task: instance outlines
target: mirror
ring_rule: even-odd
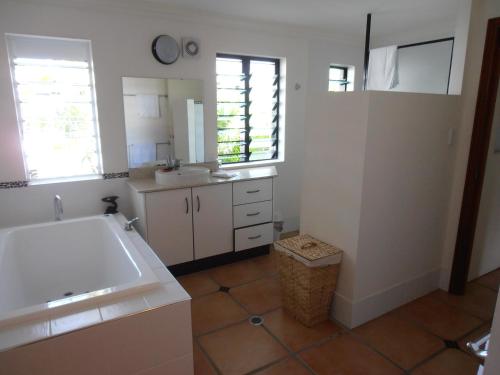
[[[152,78],[123,77],[122,82],[129,168],[136,168],[165,163],[167,160],[180,159],[184,164],[202,162],[204,161],[204,130],[203,107],[203,81],[195,80]]]

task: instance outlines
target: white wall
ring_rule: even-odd
[[[136,77],[202,79],[204,83],[205,149],[207,161],[216,159],[216,102],[215,53],[220,52],[280,57],[286,59],[286,93],[286,127],[285,162],[277,165],[279,176],[277,183],[279,208],[285,221],[285,230],[292,230],[298,227],[299,209],[300,175],[303,163],[303,142],[307,88],[308,84],[309,39],[316,37],[283,26],[241,23],[231,20],[223,24],[171,15],[158,11],[134,10],[97,4],[84,6],[47,5],[18,1],[1,1],[0,6],[0,34],[15,33],[90,39],[92,43],[104,168],[104,172],[119,172],[127,170],[127,158],[121,77]],[[0,164],[0,182],[25,179],[5,45],[2,41],[0,48],[0,157],[4,162]],[[199,37],[201,45],[201,57],[197,59],[181,59],[173,65],[167,66],[158,63],[151,54],[151,42],[157,35],[167,33],[179,40],[183,36]],[[17,191],[16,195],[27,198],[18,200],[19,209],[1,207],[4,226],[11,222],[18,222],[19,211],[30,209],[23,204],[39,191],[30,188]],[[340,51],[349,53],[346,63],[359,66],[362,61],[353,61],[361,56],[362,45],[351,47],[333,42],[330,38],[327,45],[334,51],[339,44]],[[74,189],[78,191],[87,186],[74,183],[68,185],[55,185],[61,189]],[[86,192],[88,200],[98,201],[101,196],[99,190]],[[12,192],[0,191],[0,201],[5,194],[11,196]],[[43,216],[50,217],[51,211],[47,206]],[[295,83],[299,83],[302,89],[294,90]],[[113,182],[117,192],[122,188],[117,187],[118,182]],[[82,204],[81,213],[88,212]]]
[[[441,249],[446,218],[451,165],[453,158],[453,147],[448,146],[448,130],[458,122],[457,111],[458,97],[384,92],[367,92],[342,94],[319,94],[314,97],[307,113],[311,121],[306,130],[306,143],[305,164],[301,205],[301,231],[338,246],[345,250],[334,305],[334,316],[348,326],[355,326],[374,318],[410,300],[437,288],[439,280]]]
[[[371,314],[379,314],[438,287],[441,251],[447,210],[447,200],[449,189],[453,148],[448,145],[448,130],[457,126],[458,97],[438,95],[401,94],[384,92],[370,94],[368,129],[364,169],[362,207],[361,211],[355,293],[353,298],[358,314],[354,320],[363,321]]]
[[[453,168],[452,187],[450,193],[448,217],[445,239],[443,246],[441,288],[448,290],[459,219],[467,165],[477,97],[487,24],[488,19],[500,16],[500,2],[496,0],[474,0],[472,6],[465,64],[460,110],[460,126],[457,130],[455,142],[455,149],[456,153]]]
[[[500,152],[494,152],[495,140],[495,135],[500,132],[500,89],[497,94],[496,106],[490,145],[488,152],[488,156],[483,186],[476,230],[470,268],[468,276],[469,280],[476,278],[500,267]]]
[[[450,79],[449,94],[454,95],[460,95],[462,90],[465,63],[467,48],[467,41],[468,37],[471,13],[472,0],[460,0],[454,34],[453,62],[450,74]]]
[[[101,202],[102,197],[116,195],[120,197],[117,202],[119,206],[119,210],[127,216],[131,214],[129,196],[129,192],[123,179],[114,179],[112,180],[93,180],[78,182],[45,184],[13,189],[0,190],[0,228],[36,223],[54,220],[54,210],[53,201],[54,195],[59,194],[63,200],[64,218],[73,218],[92,215],[103,214],[108,204]]]
[[[300,231],[337,246],[344,251],[343,262],[337,289],[338,294],[348,299],[352,299],[354,292],[354,279],[358,245],[358,234],[361,211],[363,180],[363,171],[368,120],[368,95],[360,92],[352,93],[325,93],[312,96],[308,114],[309,121],[305,137],[305,155],[306,167],[303,172],[301,202],[301,222]]]

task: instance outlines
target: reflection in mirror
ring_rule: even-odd
[[[140,78],[122,77],[124,108],[129,168],[135,168],[159,164],[164,164],[174,159],[180,159],[183,164],[204,162],[204,131],[203,108],[203,82],[199,80]]]

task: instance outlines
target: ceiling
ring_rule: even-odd
[[[429,27],[444,26],[450,27],[454,25],[460,0],[292,0],[141,0],[139,1],[166,5],[181,10],[214,15],[219,15],[263,22],[274,22],[299,27],[309,28],[329,32],[337,32],[345,35],[358,36],[365,34],[366,13],[373,12],[373,35],[377,36]]]

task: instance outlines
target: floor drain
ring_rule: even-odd
[[[262,325],[264,320],[263,319],[261,316],[253,316],[249,318],[250,325],[251,324],[255,326],[259,326]]]
[[[66,292],[62,295],[64,295],[64,297],[68,297],[73,295],[73,292],[69,291],[70,292]]]

